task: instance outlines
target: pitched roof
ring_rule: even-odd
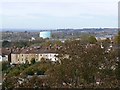
[[[11,49],[7,48],[0,48],[0,55],[9,55],[11,53]]]
[[[19,53],[24,54],[28,54],[32,53],[30,54],[34,53],[36,54],[43,53],[55,53],[56,51],[56,50],[52,48],[52,49],[44,47],[41,48],[33,47],[30,48],[29,46],[28,48],[14,49],[12,51],[13,54],[21,54]]]

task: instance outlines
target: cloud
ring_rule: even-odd
[[[79,23],[81,23],[81,26],[90,25],[85,23],[93,23],[93,25],[96,25],[97,21],[100,21],[99,25],[101,23],[107,25],[108,23],[108,26],[114,23],[114,27],[116,23],[115,23],[114,19],[115,21],[117,17],[117,7],[118,9],[117,2],[118,0],[79,0],[28,0],[2,0],[1,4],[2,10],[2,12],[0,12],[0,17],[2,17],[4,24],[3,26],[16,27],[24,27],[27,25],[31,26],[32,27],[45,26],[52,27],[52,26],[54,27],[55,25],[52,25],[51,22],[57,26],[55,27],[64,26],[69,27],[67,26],[75,27],[79,26]],[[34,25],[39,22],[38,26]],[[25,23],[22,23],[23,22]]]
[[[85,3],[94,2],[105,2],[103,3],[108,2],[113,2],[111,3],[116,2],[118,2],[120,0],[0,0],[3,2],[87,2]]]
[[[1,14],[10,16],[14,15],[12,16],[31,16],[29,15],[36,17],[36,16],[39,17],[42,15],[48,16],[49,14],[49,16],[60,17],[78,17],[82,14],[101,15],[105,15],[105,16],[109,15],[116,16],[117,14],[117,8],[116,4],[106,3],[74,3],[76,2],[72,3],[62,3],[64,2],[60,3],[55,3],[57,2],[49,3],[29,3],[31,2],[27,3],[17,3],[13,2],[15,3],[3,3],[2,7],[3,11],[3,13]]]

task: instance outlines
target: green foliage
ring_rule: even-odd
[[[21,73],[24,75],[32,75],[37,71],[37,67],[36,67],[31,66],[27,68]]]
[[[85,34],[86,35],[83,35],[80,37],[83,44],[84,43],[87,44],[85,43],[95,44],[97,41],[95,37],[96,36],[93,36]]]
[[[48,46],[52,45],[52,42],[50,41],[46,41],[48,42],[44,43],[44,46]]]
[[[45,71],[39,70],[37,71],[37,75],[44,75]]]
[[[6,78],[3,83],[2,86],[3,90],[5,87],[7,90],[11,90],[16,87],[15,86],[17,83],[17,79],[14,77],[6,77]]]
[[[2,71],[3,71],[7,70],[10,66],[10,63],[6,61],[3,61],[2,64]]]
[[[96,80],[101,78],[101,80],[104,79],[109,78],[107,77],[111,78],[115,75],[113,70],[110,68],[117,63],[115,63],[116,54],[112,51],[108,54],[109,53],[105,54],[105,50],[103,49],[101,49],[100,45],[94,44],[93,46],[89,45],[87,49],[84,44],[80,43],[83,41],[75,40],[73,41],[66,41],[68,42],[64,43],[63,48],[62,48],[58,51],[59,55],[58,58],[60,59],[61,63],[58,65],[56,65],[47,71],[47,73],[49,76],[49,82],[50,86],[64,87],[63,83],[66,83],[66,86],[71,87],[79,87],[80,84],[84,85],[94,85],[96,84]],[[69,55],[69,58],[65,58],[65,55]],[[90,41],[92,41],[94,37],[91,37]],[[105,67],[105,68],[101,70],[100,67]],[[68,85],[71,84],[71,86]],[[94,42],[90,42],[92,43]],[[91,87],[93,86],[89,86]],[[96,43],[96,40],[95,41]]]
[[[115,42],[114,40],[115,43],[120,45],[120,31],[116,37],[115,38]]]
[[[32,74],[37,73],[39,75],[44,75],[44,74],[52,65],[51,64],[46,62],[47,63],[43,63],[39,62],[41,63],[36,62],[38,63],[32,64],[26,68],[21,72],[23,76],[24,75],[34,75]],[[20,66],[20,68],[21,68],[21,67]]]
[[[88,41],[90,44],[95,44],[97,41],[95,37],[93,36],[89,36]]]
[[[12,77],[10,76],[14,77],[12,76],[18,76],[20,74],[20,70],[18,69],[15,69],[11,70],[8,74],[8,76]]]
[[[111,42],[109,38],[106,39],[101,41],[101,42],[104,48],[105,46],[105,48],[109,47],[109,46]]]
[[[11,46],[11,42],[7,41],[3,41],[2,43],[2,47],[10,47]]]
[[[21,41],[17,42],[14,42],[13,45],[20,48],[24,47],[29,46],[29,42],[27,41]]]
[[[35,62],[35,58],[32,58],[31,60],[31,64],[35,64],[36,60]]]
[[[39,62],[43,63],[47,63],[47,60],[45,58],[41,58],[41,61]]]
[[[27,72],[25,73],[28,75],[34,75],[34,72],[30,70]]]
[[[29,42],[30,46],[41,46],[42,43],[45,43],[46,40],[42,38],[35,38],[37,39]]]
[[[62,42],[60,41],[55,41],[54,44],[60,46],[62,45]]]
[[[118,63],[117,69],[116,67],[115,74],[117,79],[120,80],[120,61],[116,63]]]

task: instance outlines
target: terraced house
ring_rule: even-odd
[[[11,64],[18,64],[27,63],[25,62],[31,63],[31,60],[34,59],[35,59],[36,62],[42,61],[40,60],[43,58],[46,60],[54,61],[54,62],[58,60],[57,55],[59,54],[56,54],[55,50],[50,49],[46,48],[32,47],[33,48],[18,49],[12,50],[11,57]]]

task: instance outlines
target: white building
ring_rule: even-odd
[[[0,55],[0,63],[2,60],[2,55]]]
[[[2,57],[2,61],[8,61],[8,55],[3,55]]]
[[[29,54],[31,53],[27,54],[21,54],[23,53],[18,54],[13,53],[15,54],[13,54],[12,52],[11,57],[11,64],[19,64],[26,63],[27,60],[30,64],[33,57],[34,58],[36,62],[40,62],[42,58],[46,59],[47,61],[47,59],[53,62],[57,61],[59,59],[55,56],[59,55],[55,53],[43,53],[37,54],[33,53]]]
[[[11,50],[7,48],[0,48],[0,61],[10,61],[10,56]]]

